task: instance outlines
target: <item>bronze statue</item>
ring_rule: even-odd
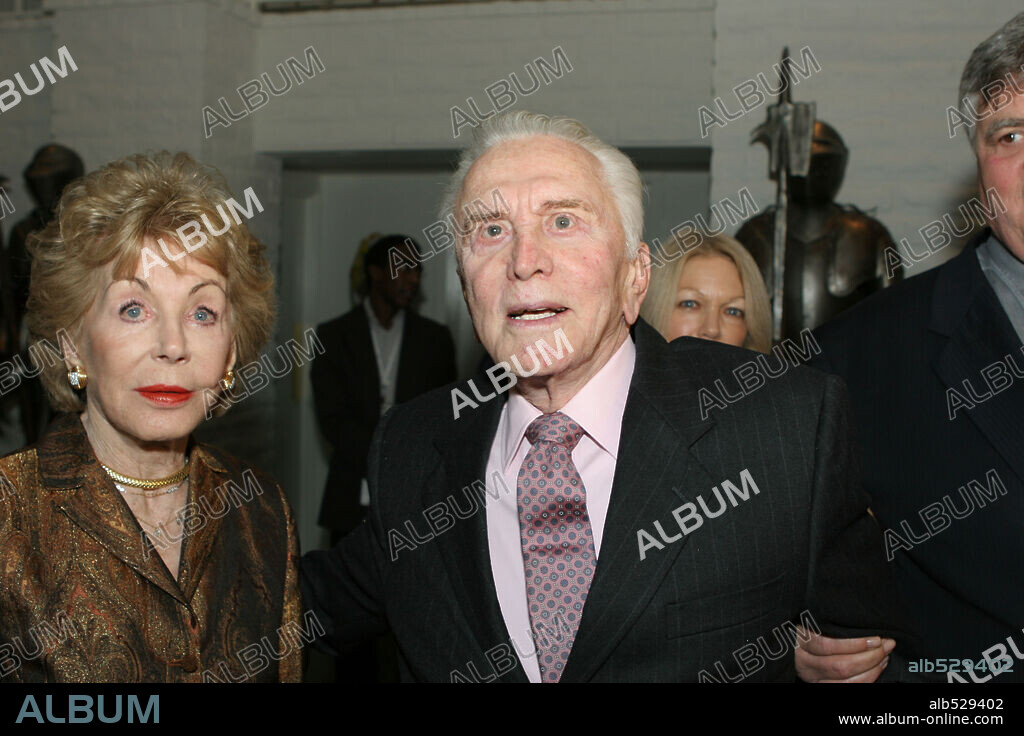
[[[785,84],[778,103],[769,108],[768,121],[753,132],[752,141],[766,144],[770,150],[769,176],[780,184],[776,205],[745,222],[735,236],[757,260],[773,303],[773,336],[776,341],[798,336],[801,331],[819,326],[866,296],[903,278],[900,269],[888,278],[884,253],[895,246],[885,226],[852,205],[838,205],[834,200],[842,184],[849,152],[838,132],[828,124],[814,118],[814,103],[792,103],[789,98],[789,84]],[[788,74],[788,53],[783,51],[783,74]],[[777,223],[775,212],[787,213]],[[782,277],[776,284],[776,272]]]
[[[22,324],[28,295],[31,262],[25,246],[28,235],[43,228],[53,219],[56,206],[65,187],[84,174],[84,165],[81,158],[70,148],[57,144],[49,144],[39,149],[24,172],[24,180],[37,207],[12,228],[9,245],[0,256],[2,306],[6,353],[10,355],[21,353],[23,365],[33,371],[25,345],[21,345]],[[48,417],[48,404],[38,377],[24,377],[8,399],[15,399],[20,407],[21,423],[26,442],[31,443],[37,439]]]
[[[30,261],[25,248],[25,243],[28,235],[45,227],[54,216],[54,211],[64,188],[72,181],[84,175],[84,166],[81,158],[71,149],[58,144],[48,144],[37,151],[23,174],[27,188],[36,204],[35,209],[16,225],[11,232],[8,257],[12,271],[15,293],[16,320],[20,326],[27,298],[30,272]]]

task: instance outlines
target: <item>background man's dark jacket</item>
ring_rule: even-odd
[[[780,627],[807,611],[825,633],[838,636],[887,635],[903,640],[879,528],[869,515],[849,437],[847,398],[840,380],[806,368],[795,368],[702,421],[697,393],[754,356],[749,351],[687,337],[668,344],[642,320],[635,326],[637,357],[624,414],[613,487],[595,576],[562,681],[696,681],[703,676],[761,681],[794,679],[793,647],[780,647]],[[524,682],[527,675],[511,651],[492,576],[482,498],[477,512],[431,531],[426,519],[439,519],[437,503],[467,511],[472,485],[482,480],[504,397],[453,416],[449,386],[395,408],[384,417],[375,437],[369,468],[372,504],[368,519],[331,551],[307,553],[303,561],[304,600],[327,629],[321,644],[330,653],[388,625],[395,633],[404,680],[499,679]],[[712,489],[727,479],[739,487],[745,469],[759,488],[682,538],[639,557],[638,531],[656,534],[656,520],[669,536],[680,531],[671,512],[702,495],[712,513],[720,510]],[[397,548],[393,531],[408,535],[408,521],[422,540],[415,549]],[[884,676],[895,677],[899,667],[891,663]]]
[[[359,502],[361,479],[367,476],[367,455],[380,412],[380,381],[365,308],[361,304],[343,315],[318,326],[317,333],[325,352],[314,360],[310,369],[316,415],[321,430],[333,449],[319,519],[320,525],[337,531],[348,531],[357,525],[365,513]],[[455,380],[455,349],[449,330],[444,326],[407,309],[398,364],[395,401],[401,403],[427,391]]]
[[[888,543],[897,580],[927,657],[979,660],[983,652],[1011,636],[1024,652],[1024,454],[1024,378],[1015,377],[1006,365],[1007,356],[1024,370],[1022,345],[979,265],[975,250],[989,235],[987,230],[948,263],[880,292],[817,330],[816,337],[824,353],[815,360],[818,368],[840,375],[849,386],[864,472],[864,485],[882,527],[892,530]],[[1024,665],[1007,646],[1015,671],[999,675],[997,681],[1024,681]],[[962,407],[950,388],[969,400],[973,408]],[[949,507],[966,517],[956,519]]]

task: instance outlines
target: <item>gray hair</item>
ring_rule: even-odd
[[[967,105],[973,105],[974,111],[979,111],[982,105],[990,105],[994,96],[1006,91],[1008,84],[1018,79],[1024,79],[1024,11],[1014,17],[974,49],[963,70],[959,86],[960,110],[971,123],[969,129],[969,140],[973,145],[976,134],[975,117]],[[1015,89],[1024,89],[1024,84],[1019,88],[1014,84]]]
[[[642,234],[643,220],[643,186],[638,170],[629,157],[616,148],[600,140],[579,121],[566,117],[545,115],[523,111],[510,111],[486,119],[475,129],[473,142],[461,153],[457,167],[446,189],[440,212],[441,220],[447,223],[456,241],[457,262],[461,270],[461,261],[458,257],[459,243],[459,229],[454,218],[454,210],[470,168],[491,147],[505,142],[537,136],[554,136],[578,145],[596,158],[601,166],[604,181],[618,210],[619,221],[624,232],[627,257],[631,260],[636,258]]]

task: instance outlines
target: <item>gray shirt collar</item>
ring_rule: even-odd
[[[1024,343],[1024,263],[1015,256],[993,233],[977,250],[977,256],[982,270],[1010,321],[1019,339]]]

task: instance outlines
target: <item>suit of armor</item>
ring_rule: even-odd
[[[901,279],[902,271],[896,271],[891,278],[886,275],[885,250],[895,246],[889,233],[881,223],[853,206],[835,204],[834,199],[841,185],[848,157],[848,150],[837,132],[823,121],[816,121],[808,176],[789,176],[790,199],[784,270],[782,338],[795,338],[803,329],[814,329],[870,294]],[[773,289],[772,261],[775,207],[771,207],[744,223],[736,235],[758,263],[769,292]]]
[[[20,344],[23,320],[29,291],[31,260],[25,244],[32,233],[43,229],[55,217],[55,209],[66,186],[84,174],[84,164],[76,152],[59,144],[49,144],[39,149],[24,172],[24,180],[37,206],[26,217],[16,224],[11,233],[9,245],[3,255],[4,275],[0,286],[3,290],[3,305],[7,348],[10,354],[23,352],[23,365],[30,366],[29,358]],[[41,382],[37,377],[23,379],[17,392],[11,394],[8,405],[0,407],[0,411],[6,411],[15,400],[20,404],[21,423],[26,443],[36,442],[49,417],[49,407]]]

